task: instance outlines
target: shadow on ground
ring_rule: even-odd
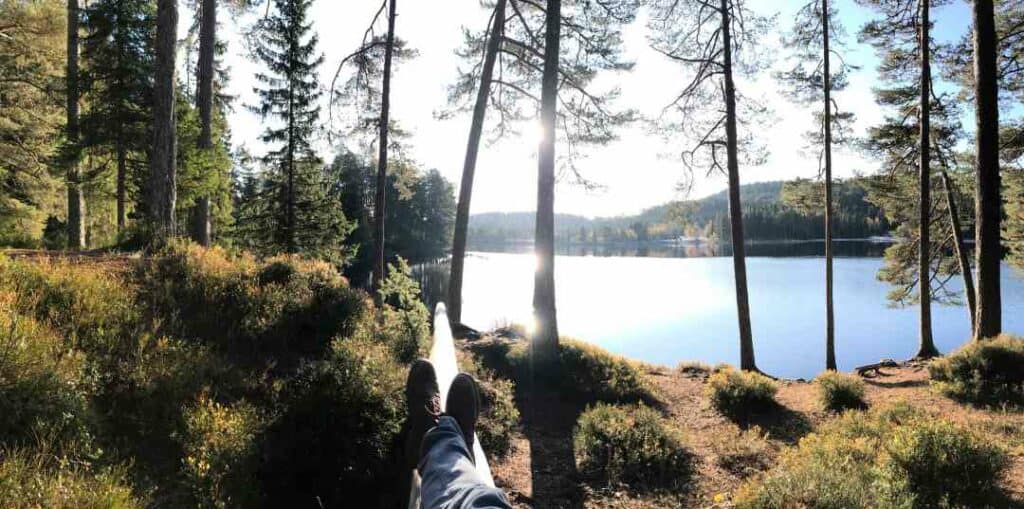
[[[573,449],[573,428],[582,409],[565,401],[552,391],[524,389],[517,394],[517,406],[523,418],[523,431],[529,443],[530,453],[532,496],[527,502],[533,509],[560,508],[583,508],[584,497]]]

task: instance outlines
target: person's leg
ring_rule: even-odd
[[[421,508],[426,509],[511,509],[511,505],[502,491],[487,484],[480,476],[474,464],[472,449],[472,439],[478,414],[479,399],[475,382],[471,376],[459,373],[450,387],[446,407],[446,414],[441,417],[437,426],[427,432],[423,439],[421,460],[418,467],[422,479],[421,488]]]
[[[441,417],[439,425],[428,432],[423,441],[423,456],[418,467],[421,477],[421,509],[511,509],[511,505],[504,493],[500,489],[487,485],[477,471],[458,424],[453,417],[445,415]]]

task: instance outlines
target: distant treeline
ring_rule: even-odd
[[[670,240],[683,237],[725,241],[730,240],[728,201],[725,190],[701,199],[673,202],[649,208],[635,215],[603,218],[591,218],[567,214],[557,214],[555,218],[556,239],[563,243],[608,243]],[[741,191],[746,239],[752,240],[809,240],[824,238],[824,225],[819,206],[816,210],[808,203],[820,185],[812,181],[799,180],[790,182],[776,181],[742,185]],[[833,223],[835,238],[863,238],[888,235],[892,228],[880,209],[866,200],[866,192],[856,178],[835,184],[835,209]],[[484,243],[530,241],[533,235],[535,215],[531,212],[495,213],[474,214],[470,219],[470,243]]]

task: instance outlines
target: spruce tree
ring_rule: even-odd
[[[261,137],[264,143],[278,146],[266,153],[262,159],[265,174],[260,185],[259,198],[266,201],[260,219],[266,221],[267,235],[261,244],[265,250],[307,254],[316,257],[336,259],[342,254],[337,251],[350,228],[339,205],[329,192],[329,179],[321,160],[313,149],[314,136],[320,113],[317,69],[324,59],[317,49],[318,36],[311,33],[312,21],[307,18],[312,0],[274,0],[272,12],[258,23],[253,39],[255,57],[266,66],[266,71],[255,75],[261,85],[255,89],[261,103],[250,108],[262,118],[277,121],[268,126]]]
[[[156,12],[152,1],[145,0],[99,0],[89,5],[85,12],[83,51],[85,93],[90,106],[82,116],[83,146],[105,153],[112,154],[116,168],[116,216],[117,232],[122,232],[126,226],[129,183],[145,171],[147,151],[152,140],[149,134],[153,88],[150,78],[154,70],[153,45]]]

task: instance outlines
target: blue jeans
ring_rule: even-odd
[[[469,450],[457,422],[451,416],[442,416],[438,425],[427,432],[422,442],[421,459],[418,467],[421,477],[421,509],[511,509],[511,505],[504,492],[485,483],[476,470]]]

